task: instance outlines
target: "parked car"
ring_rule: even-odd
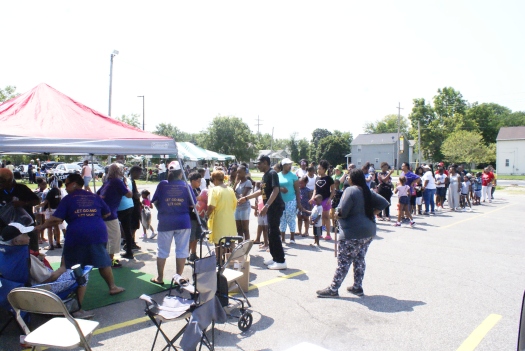
[[[41,168],[41,172],[44,173],[52,173],[49,171],[55,168],[60,164],[64,164],[64,162],[50,161],[48,162],[46,162],[42,163]]]
[[[48,172],[48,174],[54,174],[56,178],[60,180],[64,180],[69,174],[73,174],[76,173],[80,174],[81,170],[81,168],[78,164],[74,163],[66,163],[68,164],[63,163],[58,165],[53,169]]]
[[[93,164],[93,166],[91,162],[90,161],[89,165],[92,169],[92,173],[97,175],[98,178],[102,178],[104,174],[104,167],[102,167],[99,163],[95,161]],[[83,163],[83,162],[79,162],[77,163],[82,169]]]

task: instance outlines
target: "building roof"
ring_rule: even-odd
[[[381,133],[379,134],[360,134],[352,141],[351,145],[368,145],[387,144],[391,144],[397,141],[397,133]]]
[[[496,141],[504,140],[520,140],[525,139],[525,126],[520,126],[516,127],[504,127],[500,128]]]

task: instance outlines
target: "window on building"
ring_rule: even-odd
[[[358,159],[357,161],[357,165],[361,165],[361,159]]]
[[[510,161],[511,160],[507,159],[505,161],[505,167],[509,167]]]
[[[379,158],[375,158],[375,164],[378,164],[379,162]]]
[[[360,152],[362,148],[362,146],[361,145],[357,145],[357,151]]]

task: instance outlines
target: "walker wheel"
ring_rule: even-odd
[[[239,319],[238,324],[239,329],[243,332],[244,332],[250,329],[251,326],[253,321],[253,317],[251,313],[249,312],[244,312]]]

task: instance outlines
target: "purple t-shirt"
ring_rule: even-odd
[[[196,201],[195,197],[189,186],[184,180],[179,180],[169,181],[165,180],[160,182],[151,201],[154,203],[158,210],[158,231],[167,231],[191,228],[190,214],[190,207],[192,203],[189,196],[191,192],[194,201]]]
[[[114,178],[107,181],[97,192],[108,206],[110,208],[111,214],[109,217],[105,218],[106,221],[117,219],[117,211],[123,196],[130,191],[126,186],[122,180],[117,178]]]
[[[110,209],[102,199],[97,195],[87,191],[79,189],[64,197],[60,202],[53,216],[65,220],[68,224],[65,239],[65,246],[72,246],[98,244],[102,244],[107,243],[108,237],[106,226],[102,216],[110,213]]]

